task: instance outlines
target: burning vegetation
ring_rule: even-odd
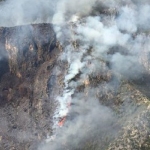
[[[149,23],[150,3],[144,0],[142,5],[139,0],[117,1],[86,0],[80,1],[75,0],[71,2],[67,0],[62,0],[52,3],[55,9],[45,22],[50,22],[54,24],[42,23],[11,27],[0,27],[0,44],[2,56],[0,67],[0,83],[0,112],[1,117],[0,126],[0,149],[13,150],[33,150],[37,149],[42,150],[123,150],[125,149],[130,150],[136,149],[145,150],[150,150],[150,120],[149,116],[150,112],[149,91],[150,70],[149,47]],[[48,2],[38,1],[37,4],[41,4],[39,8]],[[42,13],[48,12],[42,9]],[[36,17],[33,14],[34,22]]]

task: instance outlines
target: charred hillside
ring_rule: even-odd
[[[60,0],[55,2],[51,0],[45,1],[40,0],[36,1],[16,0],[8,0],[0,4],[0,14],[1,24],[8,27],[0,27],[0,150],[150,150],[150,100],[149,88],[150,74],[150,29],[149,25],[150,19],[150,2],[147,0],[140,1],[130,0],[125,1],[109,0],[104,1],[100,0],[86,0],[78,1]],[[52,22],[50,23],[39,23],[41,22]],[[16,5],[13,8],[11,4]]]
[[[3,59],[1,59],[1,68],[0,101],[1,121],[0,125],[1,149],[15,149],[19,150],[38,149],[38,143],[43,141],[47,136],[51,136],[53,131],[52,127],[53,125],[52,119],[56,108],[55,95],[62,94],[64,74],[68,67],[67,63],[58,59],[63,49],[56,41],[56,36],[51,24],[34,24],[36,25],[18,26],[9,28],[1,27],[1,52],[3,55]],[[88,129],[88,124],[94,119],[85,121],[85,127],[86,137],[76,139],[76,135],[81,133],[73,133],[72,137],[75,141],[68,140],[64,146],[63,144],[63,140],[58,144],[60,144],[56,149],[64,149],[68,148],[73,149],[97,149],[101,148],[106,149],[116,149],[118,146],[123,148],[128,147],[131,149],[140,147],[145,148],[149,146],[148,139],[150,126],[148,117],[149,111],[149,97],[143,92],[147,89],[145,85],[149,79],[149,72],[146,68],[145,65],[149,63],[146,59],[139,63],[144,64],[143,67],[144,73],[138,78],[130,79],[120,72],[112,70],[111,62],[100,58],[99,63],[101,67],[101,71],[96,71],[96,74],[89,74],[87,79],[82,79],[82,71],[69,81],[69,83],[78,83],[75,92],[72,96],[72,98],[76,98],[78,94],[78,99],[87,99],[81,103],[72,102],[70,111],[66,122],[74,122],[81,114],[86,112],[88,116],[93,115],[91,111],[91,106],[100,113],[103,113],[94,105],[90,103],[92,93],[93,99],[97,99],[102,106],[102,110],[108,115],[109,122],[105,122],[104,118],[98,117],[95,125]],[[122,53],[122,48],[114,47],[107,52],[108,56],[112,56],[118,52],[126,56],[127,54]],[[84,70],[89,69],[92,73],[92,69],[95,65],[95,60],[89,60]],[[50,145],[45,143],[42,148],[46,149]],[[83,108],[79,112],[75,109],[76,107]],[[103,121],[102,126],[99,127],[99,121]],[[92,52],[92,48],[88,49],[88,54]],[[82,59],[87,56],[89,56],[86,53]],[[140,120],[144,120],[142,125]],[[61,134],[65,134],[65,129]],[[76,142],[79,146],[74,146]],[[122,77],[122,81],[120,82],[120,77]],[[140,129],[144,127],[144,131]],[[138,138],[142,135],[142,139]]]
[[[0,119],[1,117],[0,126],[0,149],[15,149],[19,150],[24,149],[35,149],[31,147],[31,144],[34,148],[34,143],[35,143],[47,137],[47,133],[51,133],[52,132],[51,128],[52,124],[51,116],[53,111],[55,108],[52,98],[50,102],[48,95],[48,89],[47,85],[50,77],[56,75],[52,70],[58,66],[62,67],[57,61],[60,51],[57,46],[55,33],[51,24],[35,24],[33,25],[19,26],[7,28],[8,27],[0,27],[0,52],[2,57],[0,61]]]

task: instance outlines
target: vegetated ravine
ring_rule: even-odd
[[[77,3],[61,0],[56,3],[56,9],[53,13],[51,23],[42,23],[11,27],[0,27],[0,50],[1,54],[0,63],[0,127],[0,149],[9,150],[76,150],[99,150],[103,149],[108,150],[132,150],[150,150],[150,126],[149,77],[150,79],[149,42],[149,19],[150,5],[148,1],[141,2],[132,0],[125,1],[106,1],[96,0],[92,1],[87,0]]]

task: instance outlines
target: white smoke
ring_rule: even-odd
[[[15,1],[13,0],[7,0],[6,2],[2,2],[0,8],[0,12],[1,26],[11,26],[23,24],[46,22],[53,23],[57,38],[63,46],[63,51],[60,57],[60,61],[67,61],[68,65],[68,69],[64,81],[64,89],[62,95],[56,95],[55,98],[58,103],[58,106],[54,115],[54,125],[56,137],[53,144],[49,144],[39,149],[62,149],[59,147],[63,141],[68,140],[67,143],[72,143],[73,148],[75,146],[75,142],[77,139],[77,144],[89,135],[90,131],[86,133],[86,127],[84,130],[85,125],[89,124],[92,132],[94,128],[98,128],[101,136],[102,131],[107,126],[111,133],[111,124],[116,118],[112,109],[100,104],[95,96],[100,87],[108,89],[109,84],[104,87],[100,85],[96,88],[91,88],[89,84],[89,75],[95,76],[105,74],[109,70],[114,73],[120,74],[122,78],[131,79],[140,77],[144,72],[143,66],[139,62],[143,57],[143,52],[147,54],[149,53],[149,37],[147,37],[150,20],[150,2],[147,0],[142,1],[130,0],[125,1],[123,0],[85,0],[79,1],[59,0],[55,1],[49,0],[44,1],[26,0]],[[67,120],[63,128],[59,130],[58,123],[59,119],[72,113],[78,114],[74,120]],[[76,93],[78,87],[85,85],[85,90],[80,93]],[[68,138],[73,135],[78,137],[73,141]],[[69,110],[67,106],[70,102],[74,104]],[[79,79],[75,79],[78,74],[80,74]],[[116,81],[111,81],[112,83],[117,84]],[[107,61],[110,65],[105,65]]]
[[[119,29],[130,33],[135,33],[137,30],[137,24],[136,15],[136,11],[133,9],[126,6],[121,9],[121,14],[117,19],[117,25]]]
[[[56,139],[52,145],[51,149],[60,149],[62,141],[66,141],[70,143],[73,143],[69,138],[72,134],[78,136],[75,140],[77,145],[85,138],[89,136],[86,130],[82,132],[81,130],[84,125],[83,120],[87,119],[86,124],[91,124],[92,122],[91,128],[99,127],[99,130],[105,126],[109,125],[110,133],[111,128],[109,120],[110,118],[117,119],[113,116],[110,117],[110,114],[114,114],[111,109],[107,107],[107,111],[103,114],[101,114],[100,110],[105,110],[105,107],[98,103],[97,102],[94,97],[99,89],[89,88],[89,76],[101,75],[110,70],[115,73],[119,73],[121,77],[129,80],[141,77],[144,72],[143,65],[139,63],[143,47],[148,46],[148,37],[141,33],[148,29],[149,15],[149,2],[143,5],[132,1],[123,2],[117,1],[90,1],[86,0],[81,2],[70,2],[66,0],[58,3],[56,11],[51,21],[61,27],[56,32],[58,38],[62,44],[69,39],[69,44],[64,49],[64,51],[61,57],[62,60],[67,60],[69,67],[64,80],[65,85],[64,89],[63,96],[58,98],[60,105],[57,110],[58,117],[62,117],[68,115],[70,112],[79,114],[75,118],[76,122],[67,120],[66,123],[62,129],[57,131],[59,136],[56,135]],[[78,87],[83,85],[85,83],[85,88],[84,92],[80,94],[76,93]],[[64,36],[61,26],[66,24],[68,27],[67,36]],[[69,111],[66,104],[68,99],[76,106],[71,106]],[[105,121],[102,118],[96,117],[98,114],[106,116]],[[85,108],[88,107],[87,111],[89,115],[85,116]],[[78,46],[72,46],[72,42],[77,42]],[[104,9],[110,11],[108,16]],[[78,80],[73,81],[79,73]],[[107,60],[110,64],[109,68],[106,64]],[[96,15],[91,15],[96,9]],[[112,9],[117,12],[111,14]],[[109,86],[112,84],[119,84],[113,81]],[[101,5],[101,9],[96,7]],[[100,13],[103,9],[103,14]],[[138,35],[134,36],[134,34],[140,34]],[[71,145],[74,147],[75,143]],[[86,102],[87,98],[89,102]],[[97,125],[97,119],[99,123]],[[102,130],[100,134],[102,136]],[[107,90],[108,86],[105,87]],[[48,149],[45,145],[46,150]],[[90,105],[94,103],[95,105]],[[88,98],[85,96],[88,95]],[[100,120],[103,120],[101,123]]]

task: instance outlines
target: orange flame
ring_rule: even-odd
[[[64,125],[66,118],[66,116],[63,117],[63,119],[62,117],[58,123],[58,126],[61,127]]]
[[[63,126],[66,120],[66,118],[67,114],[66,116],[62,117],[58,123],[58,126],[61,127]],[[67,105],[68,110],[69,109],[71,105],[71,102],[68,102]]]

